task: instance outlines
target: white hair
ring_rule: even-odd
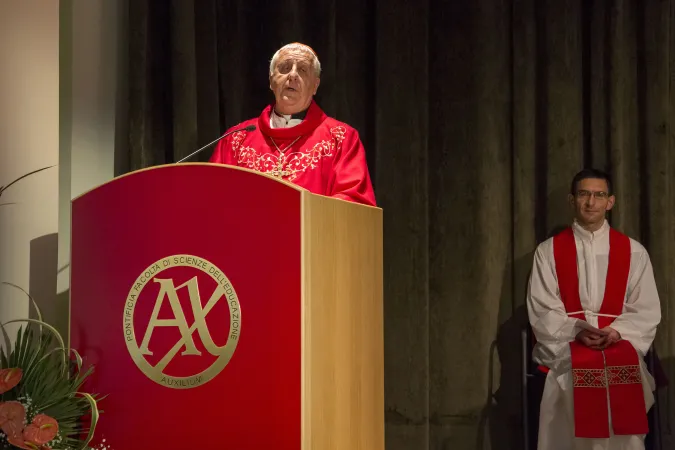
[[[282,50],[298,50],[306,52],[312,55],[312,65],[314,69],[316,76],[320,78],[321,72],[321,65],[319,60],[316,54],[312,48],[304,44],[298,43],[293,43],[285,45],[275,52],[270,62],[269,73],[270,77],[273,74],[279,55]]]

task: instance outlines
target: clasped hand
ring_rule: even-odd
[[[584,329],[579,332],[576,336],[577,341],[590,348],[596,350],[603,350],[617,342],[621,339],[619,332],[610,327],[602,328],[599,333]]]

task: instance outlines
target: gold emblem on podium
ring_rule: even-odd
[[[201,386],[216,377],[228,364],[236,348],[241,330],[241,312],[238,297],[231,283],[222,271],[205,259],[190,255],[173,255],[150,265],[136,280],[130,290],[126,300],[123,315],[124,338],[131,357],[142,372],[158,384],[175,389],[187,389]],[[207,319],[218,305],[218,313],[225,311],[221,302],[226,302],[229,313],[229,328],[224,345],[217,345],[212,336],[212,331],[223,331],[209,329]],[[215,281],[215,287],[210,287],[209,292],[198,282],[200,271]],[[152,351],[157,341],[152,338],[158,333],[164,333],[162,344],[163,352]],[[167,366],[183,363],[179,375],[168,373]],[[181,275],[179,279],[170,278],[171,273],[161,273],[173,268],[181,268]],[[149,317],[140,316],[139,309],[148,312],[154,300]],[[190,365],[204,365],[209,365],[201,371]],[[144,289],[151,291],[155,295],[144,295]],[[135,326],[141,322],[142,334]],[[139,331],[140,343],[135,331]],[[191,322],[186,318],[186,309]],[[156,289],[148,289],[153,284]]]

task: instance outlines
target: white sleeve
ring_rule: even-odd
[[[573,341],[581,328],[577,326],[578,319],[568,317],[563,303],[560,297],[554,266],[552,238],[537,247],[534,257],[533,267],[528,287],[527,299],[528,315],[537,343],[534,354],[535,360],[556,372],[561,373],[567,371],[571,367],[569,342]]]
[[[653,270],[648,253],[641,245],[637,244],[641,251],[632,254],[631,267],[635,267],[630,274],[623,312],[610,326],[621,334],[622,338],[627,340],[644,356],[652,345],[661,316],[660,302],[654,277]]]

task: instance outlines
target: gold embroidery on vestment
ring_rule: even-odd
[[[232,148],[237,159],[237,163],[247,168],[263,173],[293,181],[305,171],[315,169],[322,158],[333,156],[344,140],[346,128],[342,126],[337,126],[329,129],[333,139],[320,141],[310,148],[302,149],[296,152],[276,154],[269,153],[261,154],[251,146],[240,146],[246,134],[242,132],[234,133],[232,140]]]

